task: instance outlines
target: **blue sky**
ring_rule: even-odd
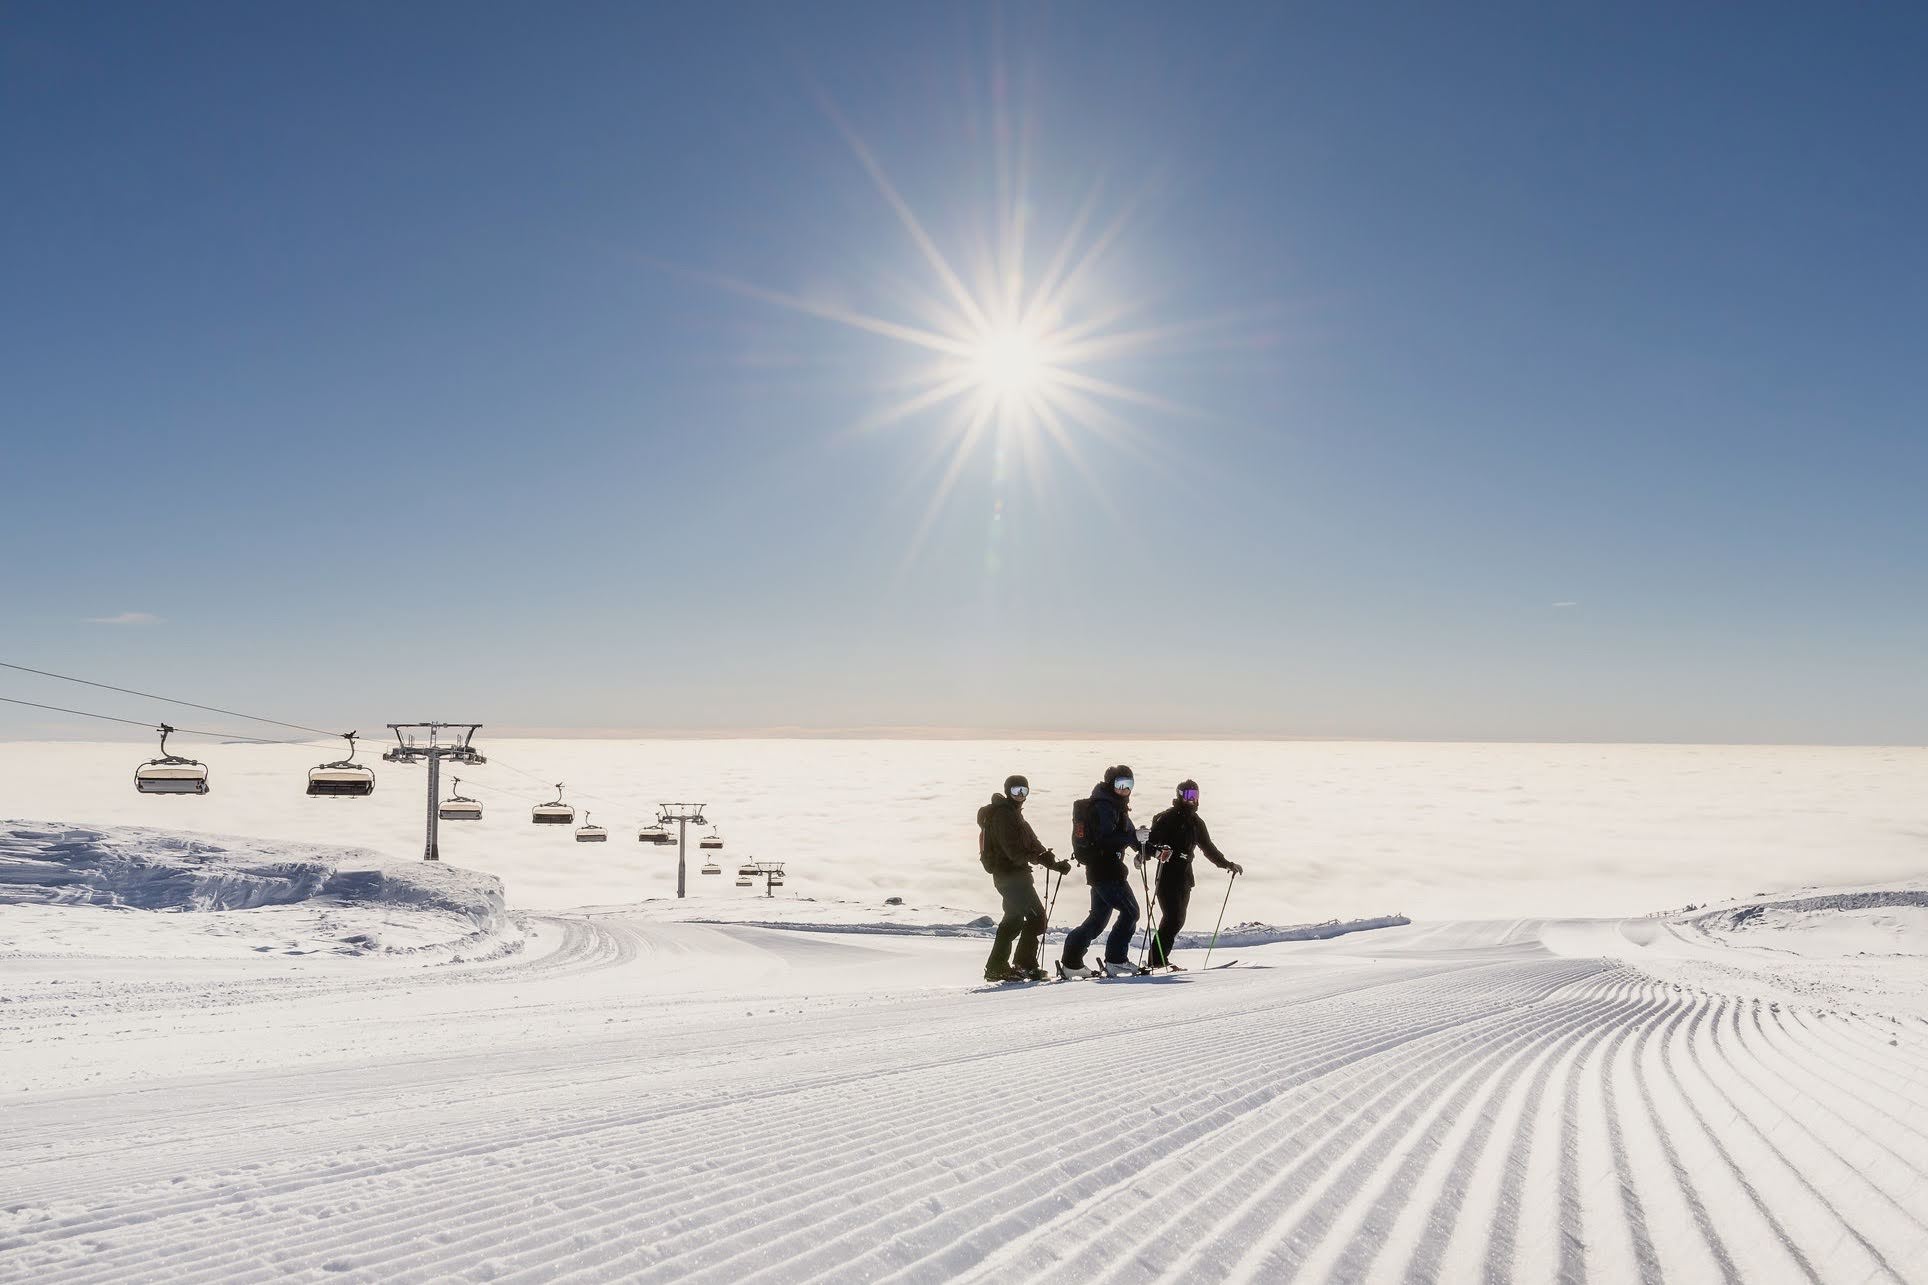
[[[525,728],[915,727],[1409,737],[1918,743],[1928,706],[1928,520],[1923,515],[1928,183],[1915,157],[1928,100],[1916,63],[1928,20],[1910,7],[1179,6],[11,5],[0,17],[0,409],[6,444],[0,658],[329,725],[445,715]],[[960,455],[954,485],[937,497],[953,404],[864,428],[913,391],[931,353],[821,316],[833,311],[922,325],[946,291],[858,154],[862,147],[971,289],[1021,168],[1032,283],[1056,246],[1122,222],[1057,319],[1145,336],[1072,372],[1142,393],[1054,436],[1023,415]],[[147,717],[151,711],[16,676],[0,694]],[[0,735],[79,729],[51,715],[4,711]]]

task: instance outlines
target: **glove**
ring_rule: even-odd
[[[1160,863],[1168,862],[1172,856],[1172,850],[1170,846],[1164,845],[1160,845],[1154,849],[1153,854]]]
[[[1059,859],[1047,862],[1048,868],[1060,875],[1064,875],[1069,873],[1071,869],[1071,862]]]
[[[1240,863],[1228,861],[1227,867],[1233,876],[1242,876],[1244,872],[1244,868]]]

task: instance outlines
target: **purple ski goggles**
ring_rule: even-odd
[[[1187,803],[1198,803],[1201,791],[1196,787],[1191,787],[1181,790],[1179,793],[1180,800]]]

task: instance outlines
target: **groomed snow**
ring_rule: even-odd
[[[159,853],[171,874],[114,881],[114,896],[185,886],[204,841],[147,833],[14,825],[1,869],[17,876],[0,927],[21,915],[66,916],[64,953],[0,954],[0,1280],[27,1281],[1918,1280],[1928,1259],[1928,1022],[1858,982],[1904,976],[1917,957],[1802,956],[1836,987],[1825,1003],[1748,992],[1778,986],[1779,937],[1845,914],[1840,933],[1881,935],[1865,917],[1867,891],[1810,890],[1739,928],[1686,918],[1435,922],[1237,948],[1233,968],[1119,981],[988,989],[972,982],[983,938],[933,903],[886,918],[872,901],[790,903],[787,927],[693,920],[782,919],[768,901],[712,897],[528,916],[522,949],[484,961],[355,950],[302,955],[208,950],[204,925],[314,905],[351,933],[363,923],[441,913],[429,898],[333,897],[327,889],[367,854],[225,843],[217,862],[271,882],[294,874],[316,894],[298,901],[174,911],[87,904],[48,869],[65,863],[81,873]],[[457,867],[427,876],[453,888],[488,889]]]

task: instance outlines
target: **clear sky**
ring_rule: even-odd
[[[1017,5],[66,4],[0,5],[0,658],[328,725],[451,716],[525,728],[909,727],[1472,738],[1921,742],[1928,719],[1928,171],[1921,163],[1928,14],[1918,6]],[[12,675],[0,694],[149,717],[137,703]],[[0,735],[81,730],[71,719],[0,709]]]

